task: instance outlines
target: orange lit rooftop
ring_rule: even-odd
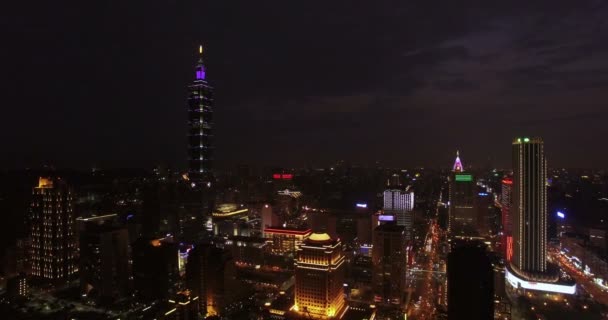
[[[53,182],[50,178],[46,177],[39,177],[39,180],[37,188],[53,188]]]
[[[298,228],[276,227],[270,227],[264,229],[264,233],[273,233],[278,234],[295,235],[304,236],[308,235],[312,233],[311,229]]]

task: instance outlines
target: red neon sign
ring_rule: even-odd
[[[293,174],[282,174],[276,173],[272,175],[273,179],[280,180],[289,180],[293,179]]]
[[[506,259],[507,261],[511,261],[513,254],[513,237],[511,236],[507,236],[506,241],[507,239],[506,254]]]
[[[507,178],[508,179],[503,179],[502,182],[503,184],[512,185],[513,183],[513,181],[511,179]]]

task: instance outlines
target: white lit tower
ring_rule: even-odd
[[[546,163],[543,140],[539,138],[518,138],[513,141],[513,172],[512,210],[513,256],[511,262],[514,271],[524,274],[541,274],[547,272],[547,250],[546,246],[547,220],[546,174]]]

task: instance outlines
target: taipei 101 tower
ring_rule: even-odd
[[[201,193],[201,199],[203,203],[203,210],[209,212],[213,197],[212,192],[212,186],[214,179],[212,170],[213,156],[213,136],[212,132],[213,124],[213,89],[207,81],[205,65],[203,61],[203,47],[199,46],[199,59],[195,67],[195,80],[189,85],[188,108],[188,176],[192,189]]]

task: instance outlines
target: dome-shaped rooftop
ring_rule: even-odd
[[[331,239],[331,237],[326,233],[314,233],[310,235],[309,240],[314,241],[323,242],[332,240]]]

